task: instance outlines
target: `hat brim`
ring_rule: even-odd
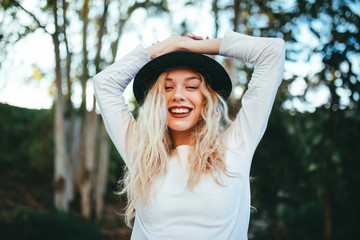
[[[193,52],[183,51],[175,51],[160,56],[150,61],[142,67],[134,78],[133,89],[134,95],[137,101],[141,106],[144,101],[145,97],[150,89],[162,73],[174,67],[187,67],[196,72],[200,73],[205,79],[205,80],[211,87],[215,91],[226,100],[232,92],[232,84],[229,76],[224,68],[215,60],[205,55]]]

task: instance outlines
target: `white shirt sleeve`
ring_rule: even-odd
[[[134,77],[141,67],[150,61],[150,54],[140,45],[127,55],[110,66],[93,77],[96,99],[106,128],[109,135],[115,146],[125,162],[127,163],[129,156],[129,140],[135,131],[135,121],[132,115],[129,111],[123,95],[125,88]]]
[[[264,134],[277,90],[282,80],[283,69],[285,58],[285,44],[283,40],[278,38],[267,38],[253,37],[230,31],[227,31],[222,41],[220,48],[220,55],[237,59],[254,64],[254,70],[249,83],[248,89],[243,96],[242,101],[242,106],[235,120],[225,133],[228,145],[235,151],[242,148],[240,145],[244,146],[251,159],[259,142]]]

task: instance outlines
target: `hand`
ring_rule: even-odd
[[[176,34],[172,34],[172,35],[163,41],[155,43],[151,46],[146,49],[149,53],[151,55],[151,59],[153,59],[164,54],[174,51],[182,49],[181,44],[187,41],[194,41],[194,39],[189,37],[181,36]]]

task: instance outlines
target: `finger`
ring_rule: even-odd
[[[195,40],[204,40],[203,37],[195,35],[191,33],[188,33],[187,36],[188,37]]]
[[[196,36],[191,33],[188,33],[187,36],[188,37],[192,39],[197,40],[195,38]]]
[[[200,37],[201,39],[201,36],[198,36],[192,33],[188,33],[187,36],[193,38],[199,38]]]
[[[194,35],[194,38],[192,39],[199,40],[203,40],[205,39],[201,36]]]

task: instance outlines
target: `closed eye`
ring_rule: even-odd
[[[174,88],[170,86],[165,86],[165,90],[169,90]]]
[[[186,88],[191,89],[195,90],[199,88],[196,86],[189,86]]]

